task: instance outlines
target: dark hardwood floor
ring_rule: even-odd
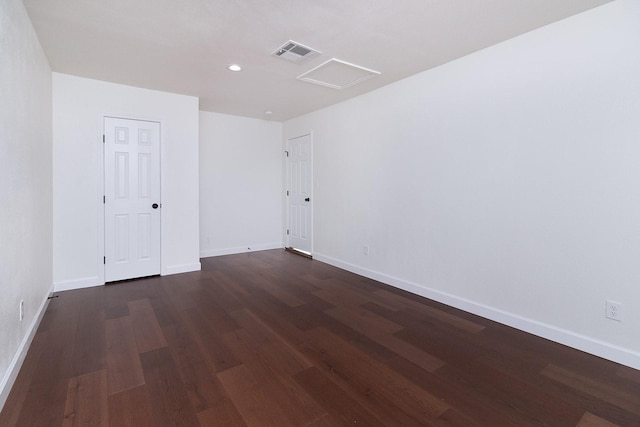
[[[51,301],[0,418],[0,426],[357,426],[612,426],[640,426],[640,372],[404,292],[318,262],[279,250],[203,259],[202,272],[144,279],[62,293]]]

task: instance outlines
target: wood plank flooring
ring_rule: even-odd
[[[202,272],[150,278],[61,293],[51,301],[0,418],[0,426],[364,426],[640,426],[640,372],[513,329],[282,250],[275,250],[204,259]]]

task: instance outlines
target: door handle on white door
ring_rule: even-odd
[[[307,203],[308,202],[310,201],[310,198],[308,197],[304,199]]]
[[[156,209],[160,206],[156,203],[153,203],[152,206],[153,209]]]

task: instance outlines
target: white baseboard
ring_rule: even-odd
[[[314,259],[354,273],[395,287],[439,302],[538,336],[636,369],[640,369],[640,353],[624,348],[568,330],[527,318],[453,295],[358,266],[338,260],[322,254],[314,253]]]
[[[201,271],[201,262],[196,262],[198,263],[185,264],[163,267],[161,275],[163,276],[177,274],[190,272],[197,271]]]
[[[55,292],[86,288],[91,287],[105,285],[104,280],[102,280],[97,276],[91,277],[55,282],[54,285]],[[201,271],[201,266],[200,261],[196,263],[178,265],[163,267],[160,275],[170,275],[195,271]]]
[[[97,286],[104,285],[104,282],[100,280],[99,276],[92,276],[94,277],[89,277],[58,282],[54,282],[54,288],[55,292],[59,292],[64,291],[84,288]]]
[[[202,250],[200,253],[200,257],[203,258],[226,255],[229,255],[242,253],[258,251],[275,249],[279,249],[283,247],[282,242],[276,242],[278,243],[249,245],[241,247],[206,250]]]
[[[48,304],[49,298],[54,292],[54,287],[53,285],[45,297],[40,306],[18,348],[8,367],[6,372],[0,383],[0,412],[2,410],[21,368],[28,351]]]

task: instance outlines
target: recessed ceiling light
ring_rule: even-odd
[[[265,110],[264,113],[265,115],[269,116],[273,114],[274,113],[270,110]]]
[[[242,67],[240,65],[236,64],[232,64],[228,66],[228,69],[235,72],[243,70],[242,69]]]

